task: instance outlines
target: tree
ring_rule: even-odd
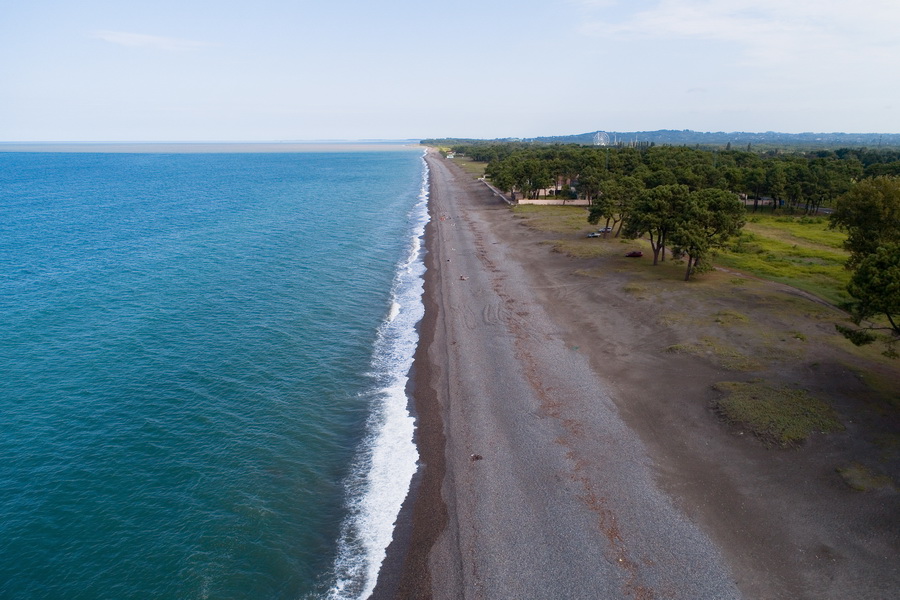
[[[726,166],[721,169],[722,176],[724,180],[723,187],[726,189],[736,193],[744,191],[743,181],[744,177],[742,170],[740,168],[733,166]]]
[[[894,346],[900,339],[900,327],[897,322],[900,317],[900,178],[883,176],[861,181],[838,199],[830,226],[845,229],[849,233],[844,245],[851,254],[846,266],[854,271],[847,289],[855,301],[849,304],[852,321],[857,325],[876,315],[884,315],[887,319],[892,337],[888,342],[887,355],[897,357]],[[857,346],[870,343],[876,339],[872,331],[880,328],[872,324],[856,330],[838,325],[837,329]]]
[[[644,180],[646,187],[653,188],[665,185],[674,185],[680,183],[674,172],[667,168],[663,168],[649,172]]]
[[[657,265],[660,259],[665,260],[665,249],[668,237],[676,227],[680,215],[684,212],[689,193],[687,186],[678,184],[674,185],[664,185],[643,191],[636,202],[630,218],[624,228],[625,237],[634,238],[640,237],[645,233],[649,235],[651,246],[654,256],[653,264]]]
[[[834,211],[830,218],[830,227],[847,231],[848,236],[844,246],[852,254],[846,266],[852,269],[856,268],[866,256],[872,254],[882,245],[900,240],[900,178],[896,177],[883,176],[861,181],[852,186],[850,190],[837,199]]]
[[[513,173],[516,187],[523,193],[526,198],[537,198],[539,190],[549,187],[552,182],[552,178],[546,163],[537,158],[528,158],[516,162],[513,169]]]
[[[702,164],[700,165],[696,165],[693,169],[700,181],[700,187],[705,188],[711,187],[716,188],[725,188],[726,184],[726,180],[722,172],[713,165]]]
[[[827,200],[846,192],[850,185],[850,178],[847,173],[846,165],[831,157],[823,157],[810,160],[810,172],[812,176],[813,188],[813,193],[807,200],[804,210],[805,214],[816,214],[820,206]]]
[[[685,281],[689,280],[699,264],[706,259],[713,248],[724,246],[728,240],[739,232],[745,223],[745,207],[735,194],[719,189],[710,188],[693,192],[689,196],[670,236],[673,247],[687,255],[687,266],[685,276]]]
[[[805,159],[791,161],[786,168],[787,183],[785,190],[791,212],[798,206],[803,199],[809,197],[814,191],[812,181],[812,175],[809,168],[808,163]]]
[[[617,238],[621,233],[624,225],[630,217],[641,193],[645,188],[640,178],[627,176],[618,178],[616,188],[612,194],[612,198],[620,223],[619,227],[615,235]]]
[[[643,188],[642,181],[634,177],[621,177],[617,179],[608,179],[601,182],[599,188],[601,193],[592,203],[588,219],[589,223],[596,223],[603,219],[607,219],[607,226],[611,220],[613,230],[617,223],[625,223],[632,211],[635,203]],[[622,228],[621,224],[615,235],[618,236]]]
[[[537,197],[539,190],[549,187],[552,182],[549,168],[546,162],[536,157],[526,154],[522,155],[514,154],[499,161],[490,163],[486,169],[486,174],[497,187],[509,191],[514,199],[517,191],[522,193],[526,197]]]
[[[752,190],[752,196],[754,200],[753,207],[753,211],[757,212],[762,189],[763,189],[766,183],[766,175],[765,170],[761,167],[757,167],[745,171],[744,176],[745,177],[744,182],[748,191]]]
[[[773,161],[768,166],[765,173],[765,185],[769,193],[773,200],[772,208],[773,212],[777,209],[778,203],[785,196],[787,185],[787,180],[783,163]]]
[[[879,247],[860,261],[846,289],[855,300],[850,306],[852,321],[857,325],[877,315],[885,316],[889,324],[888,328],[878,327],[871,324],[860,330],[853,330],[837,325],[838,330],[856,345],[863,345],[875,341],[876,337],[872,332],[881,329],[887,329],[891,335],[885,355],[896,357],[898,353],[892,348],[900,339],[900,243],[891,243]]]
[[[579,194],[593,204],[601,200],[600,196],[602,188],[602,180],[604,172],[593,166],[586,166],[578,178],[576,189]],[[598,221],[594,220],[589,222],[595,223]],[[591,212],[593,216],[593,207]]]
[[[514,193],[515,179],[511,168],[508,162],[503,161],[501,162],[490,162],[486,168],[485,174],[495,186],[502,190],[509,192],[514,201],[515,198]]]

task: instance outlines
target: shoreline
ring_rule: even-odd
[[[441,487],[445,472],[444,459],[444,432],[437,396],[432,386],[432,367],[428,355],[434,340],[439,309],[435,296],[438,275],[433,245],[435,236],[431,200],[434,189],[429,175],[429,211],[431,218],[425,228],[425,269],[423,299],[425,313],[418,326],[419,339],[407,388],[410,399],[410,409],[416,420],[415,441],[419,456],[419,466],[397,519],[394,538],[389,546],[371,600],[385,600],[396,598],[431,598],[431,580],[428,568],[428,554],[447,521],[447,509],[441,498]]]

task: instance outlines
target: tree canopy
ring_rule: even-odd
[[[846,266],[854,271],[847,289],[854,300],[849,306],[853,322],[864,327],[855,331],[845,327],[837,328],[856,345],[870,343],[877,339],[873,332],[880,328],[872,324],[863,325],[864,321],[879,315],[886,317],[890,337],[886,354],[896,356],[894,346],[900,339],[900,177],[878,176],[854,184],[848,192],[839,198],[831,218],[831,226],[847,231],[848,236],[844,246],[852,253]]]
[[[867,256],[875,252],[879,246],[900,240],[900,177],[879,176],[874,178],[864,180],[852,186],[849,191],[838,199],[831,217],[831,226],[847,231],[848,236],[844,246],[851,254],[850,267],[856,266]]]
[[[690,192],[687,186],[679,184],[668,184],[641,191],[622,233],[627,237],[634,238],[648,235],[654,255],[653,264],[658,264],[660,257],[665,261],[665,251],[667,240],[679,225],[686,211]]]
[[[701,262],[707,259],[711,250],[725,245],[731,237],[739,233],[745,222],[746,209],[735,195],[724,190],[712,188],[708,188],[691,193],[671,235],[672,244],[676,251],[687,255],[687,266],[684,280],[688,281]]]
[[[490,163],[488,175],[495,184],[509,192],[532,196],[544,189],[552,193],[575,194],[592,201],[600,196],[599,182],[629,177],[639,179],[646,188],[668,185],[686,185],[690,191],[711,188],[723,189],[753,199],[752,210],[772,209],[791,212],[814,213],[848,191],[854,183],[879,175],[900,173],[900,150],[851,148],[790,154],[778,151],[760,153],[743,150],[706,150],[683,146],[609,147],[529,144],[524,142],[505,142],[492,144],[459,144],[453,150]],[[538,180],[545,188],[532,188],[533,179],[518,179],[513,175],[523,162],[534,159],[543,164],[550,181]]]
[[[861,260],[848,285],[848,291],[857,301],[852,308],[853,321],[858,324],[863,320],[880,314],[885,315],[894,333],[900,336],[900,243],[892,243],[881,246]]]

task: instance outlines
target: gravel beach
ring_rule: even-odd
[[[628,354],[653,334],[635,313],[627,324],[611,326],[602,352],[592,347],[592,333],[579,319],[580,312],[596,309],[582,288],[597,284],[584,278],[553,276],[553,257],[542,259],[517,244],[507,205],[487,188],[435,153],[429,152],[431,221],[427,230],[426,313],[412,377],[421,467],[373,598],[506,599],[699,599],[837,597],[806,586],[806,579],[817,576],[817,564],[797,564],[783,541],[793,536],[789,529],[761,536],[754,528],[779,525],[766,511],[770,507],[736,484],[728,463],[727,435],[713,436],[713,448],[695,424],[709,415],[672,413],[664,408],[642,411],[638,400],[628,409],[622,399],[648,397],[647,402],[688,393],[692,380],[687,372],[678,386],[666,387],[651,352]],[[701,369],[691,363],[675,364],[665,369]],[[678,434],[666,438],[668,425],[678,427]],[[897,565],[888,555],[882,564]],[[616,305],[603,307],[614,316]],[[534,260],[549,260],[537,269]]]

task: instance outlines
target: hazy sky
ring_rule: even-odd
[[[453,137],[523,137],[590,132],[671,129],[730,131],[900,132],[900,0],[389,0],[0,0],[0,141],[147,140],[285,140]]]

